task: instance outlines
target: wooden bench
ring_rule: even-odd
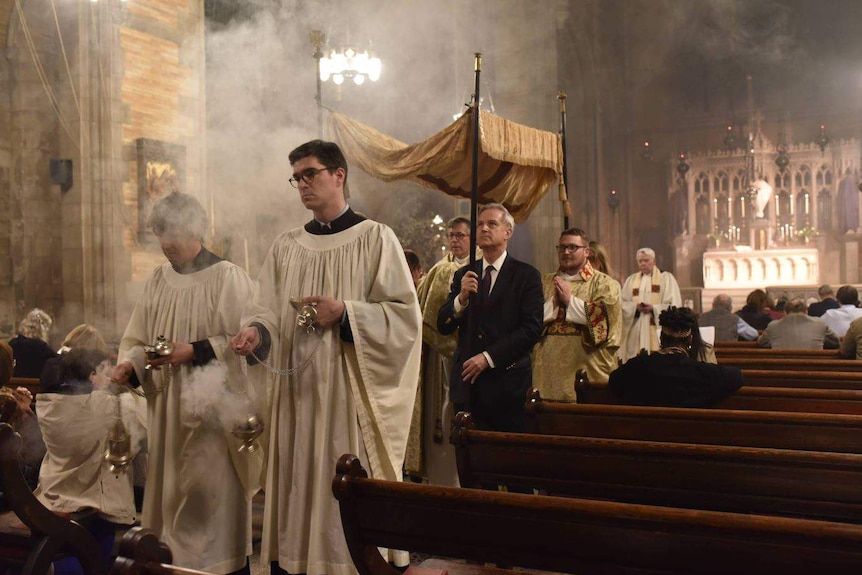
[[[537,390],[530,390],[526,407],[527,432],[543,434],[677,442],[847,453],[862,453],[862,416],[853,415],[745,410],[678,408],[580,404],[542,400]]]
[[[716,409],[776,411],[862,415],[862,380],[860,380],[860,390],[783,387],[762,387],[745,385],[732,394],[718,401],[707,408]],[[575,387],[579,404],[625,405],[610,390],[607,384],[594,384],[582,379],[577,381]]]
[[[583,575],[614,574],[642,575],[755,574],[809,575],[813,573],[856,574],[862,564],[862,526],[803,519],[660,507],[613,502],[444,487],[369,479],[356,458],[347,454],[340,459],[333,482],[333,492],[339,503],[343,528],[352,559],[361,575],[398,575],[379,552],[378,547],[396,548],[450,558]],[[423,567],[443,568],[451,575],[501,575],[512,571],[439,559],[423,562]]]
[[[762,369],[742,369],[742,375],[746,385],[765,387],[789,387],[825,389],[839,389],[862,390],[862,373],[845,371],[815,371]]]
[[[183,568],[172,565],[172,553],[168,546],[160,541],[152,531],[138,527],[134,527],[126,532],[120,541],[118,548],[118,555],[110,571],[111,575],[212,575],[206,572]]]
[[[107,573],[107,563],[95,538],[79,524],[59,516],[45,507],[30,490],[19,467],[19,455],[22,444],[20,436],[7,423],[0,423],[0,486],[12,511],[0,515],[0,563],[20,566],[22,575],[46,574],[54,560],[71,555],[78,559],[87,575],[101,575]]]
[[[40,391],[39,382],[39,378],[32,378],[12,377],[10,381],[9,386],[13,388],[20,387],[24,387],[28,389],[34,396]]]
[[[854,359],[791,358],[759,357],[722,357],[717,360],[723,366],[733,366],[743,369],[790,371],[795,370],[809,372],[819,371],[842,372],[851,372],[862,373],[862,362]]]
[[[716,357],[719,363],[723,363],[730,358],[758,358],[825,359],[843,360],[838,349],[820,349],[816,350],[802,349],[772,349],[752,347],[728,348],[717,346],[714,349]]]
[[[469,413],[461,412],[455,418],[451,442],[456,447],[456,458],[461,486],[477,488],[487,485],[516,485],[530,487],[550,494],[664,506],[814,518],[862,524],[862,455],[663,442],[509,433],[475,430]]]

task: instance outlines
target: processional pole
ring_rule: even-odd
[[[472,102],[472,137],[473,141],[472,156],[471,195],[471,204],[470,209],[471,219],[470,250],[469,261],[471,268],[475,260],[475,255],[477,239],[476,235],[477,231],[477,210],[479,198],[478,187],[479,134],[480,122],[479,124],[480,108],[480,81],[482,58],[482,53],[475,53],[474,65],[475,81],[475,87]]]
[[[480,81],[482,58],[482,53],[474,53],[474,62],[475,86],[472,102],[472,172],[471,177],[470,238],[469,269],[473,269],[476,258],[477,232],[478,205],[479,201],[478,178],[480,118]],[[470,347],[474,348],[477,340],[478,330],[478,320],[472,312],[468,316],[468,331]],[[471,294],[470,303],[475,306],[477,302],[477,295],[481,298],[481,294]],[[479,274],[481,278],[481,268]]]
[[[558,93],[558,99],[560,103],[560,132],[562,152],[562,173],[560,174],[559,189],[559,199],[562,204],[563,212],[563,230],[569,229],[569,219],[572,214],[570,205],[567,195],[568,185],[566,135],[567,128],[566,117],[566,94],[563,90]]]
[[[326,38],[323,32],[318,30],[312,30],[310,34],[312,44],[314,48],[314,52],[312,55],[316,63],[316,93],[317,121],[319,138],[323,140],[322,96],[321,65],[321,60],[323,56],[322,48],[326,41]]]

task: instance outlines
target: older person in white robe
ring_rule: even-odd
[[[635,356],[642,350],[656,351],[660,348],[658,334],[660,329],[659,314],[670,306],[682,306],[682,300],[678,284],[674,276],[669,272],[662,272],[655,265],[655,252],[649,248],[639,248],[636,253],[639,271],[629,276],[622,287],[621,298],[623,317],[623,344],[618,352],[623,361]]]
[[[262,547],[262,560],[273,562],[273,573],[351,575],[356,572],[344,539],[337,502],[330,491],[338,457],[348,452],[357,455],[373,477],[400,481],[417,384],[421,349],[421,318],[415,290],[400,244],[391,229],[351,211],[343,195],[348,166],[337,144],[315,140],[292,151],[289,156],[294,172],[291,182],[298,190],[303,204],[314,213],[312,222],[278,236],[268,254],[259,276],[257,302],[272,312],[248,317],[232,343],[239,353],[250,354],[266,331],[278,331],[281,346],[273,352],[273,366],[279,373],[278,385],[273,389]],[[297,324],[300,305],[313,305],[316,317],[313,331]]]
[[[248,557],[252,553],[250,499],[261,485],[262,453],[236,453],[241,443],[231,432],[247,420],[248,414],[262,410],[263,392],[248,388],[243,366],[228,344],[253,300],[254,284],[243,269],[207,251],[201,244],[208,228],[206,211],[194,197],[174,192],[156,205],[149,221],[169,261],[156,268],[145,286],[120,343],[118,363],[111,378],[119,382],[140,383],[148,402],[148,473],[144,498],[142,526],[153,530],[173,550],[173,562],[178,566],[217,573],[248,573]],[[154,343],[160,335],[172,343],[174,352],[162,357],[148,359],[144,347]]]

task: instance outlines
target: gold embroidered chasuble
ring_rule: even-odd
[[[610,374],[616,367],[615,353],[619,347],[621,334],[621,311],[619,299],[619,284],[606,274],[596,271],[587,263],[581,273],[575,276],[563,276],[572,288],[572,300],[567,308],[559,307],[554,294],[553,278],[561,273],[546,274],[543,278],[545,301],[545,324],[542,338],[534,349],[533,370],[533,382],[543,398],[576,401],[574,386],[575,374],[578,369],[585,369],[591,382],[607,382]]]

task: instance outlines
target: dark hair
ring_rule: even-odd
[[[765,290],[757,289],[749,293],[747,297],[746,304],[755,306],[756,310],[762,312],[765,308],[771,308],[772,302]]]
[[[689,357],[693,359],[704,360],[706,356],[705,345],[701,337],[697,317],[690,308],[671,306],[660,313],[659,320],[662,329],[660,338],[662,347],[674,346],[685,347],[690,345]],[[672,332],[680,334],[686,335],[676,335]]]
[[[73,348],[69,352],[62,354],[59,369],[59,381],[64,384],[75,383],[88,383],[90,376],[102,362],[109,359],[109,355],[104,351],[95,349],[81,348]]]
[[[404,249],[404,254],[409,268],[411,272],[418,270],[421,268],[420,258],[416,252],[410,249]]]
[[[471,226],[471,221],[467,218],[458,216],[449,220],[447,224],[447,228],[452,228],[457,225],[462,224],[466,226],[469,230]]]
[[[305,143],[292,150],[289,155],[289,162],[292,165],[304,158],[313,156],[323,164],[329,171],[341,168],[345,171],[344,183],[346,186],[347,180],[348,166],[345,157],[337,144],[330,142],[317,139]]]
[[[858,305],[859,301],[858,292],[856,288],[850,285],[843,285],[837,290],[836,299],[843,305]]]
[[[583,229],[572,227],[574,228],[569,228],[563,231],[560,235],[561,239],[564,236],[572,236],[581,237],[585,244],[589,245],[590,241],[586,233]]]
[[[154,207],[149,217],[148,224],[156,236],[161,236],[168,230],[186,231],[200,241],[204,241],[209,223],[206,211],[199,201],[192,195],[174,191],[159,201]]]

